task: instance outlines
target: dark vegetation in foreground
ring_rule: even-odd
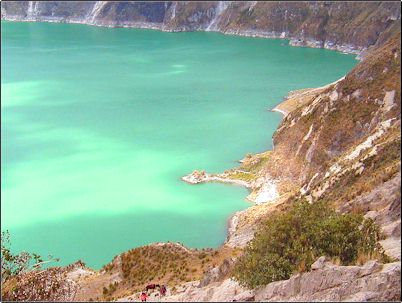
[[[323,255],[329,257],[338,264],[347,265],[358,264],[374,258],[385,263],[392,261],[384,252],[378,241],[381,239],[380,228],[373,220],[364,218],[362,214],[342,214],[335,212],[324,200],[311,204],[304,200],[296,201],[288,211],[274,214],[263,223],[260,230],[246,248],[244,253],[238,260],[234,269],[234,276],[244,287],[255,288],[275,281],[289,279],[294,272],[302,272],[310,270],[312,263],[319,257]]]
[[[44,261],[42,257],[35,253],[24,252],[14,253],[11,250],[11,246],[10,235],[8,230],[1,232],[1,279],[2,283],[11,278],[20,274],[30,271],[34,269],[40,269],[44,264],[55,261],[59,261],[60,260],[49,255],[49,260]]]

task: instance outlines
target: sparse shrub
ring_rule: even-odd
[[[204,252],[203,252],[198,255],[199,259],[203,259],[208,255]]]
[[[336,256],[336,257],[331,258],[331,263],[339,266],[340,264],[341,266],[341,261],[339,257]]]
[[[13,254],[10,248],[11,244],[10,239],[10,235],[8,230],[1,232],[1,282],[3,283],[10,278],[31,270],[36,269],[40,269],[44,263],[52,262],[54,261],[58,262],[60,260],[58,258],[54,258],[50,255],[48,260],[45,262],[41,256],[35,253],[21,252],[17,254]]]
[[[114,267],[114,264],[112,263],[108,263],[110,264],[105,264],[107,265],[103,266],[103,270],[105,270],[107,272],[111,271]]]
[[[302,260],[299,264],[297,270],[297,272],[302,273],[306,271],[306,264],[304,260]]]

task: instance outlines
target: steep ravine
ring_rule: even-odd
[[[207,252],[210,263],[197,267],[191,282],[176,282],[174,294],[171,288],[163,301],[228,301],[239,300],[289,301],[328,300],[335,301],[400,300],[401,179],[400,156],[401,133],[400,22],[400,3],[382,2],[358,3],[280,3],[235,2],[231,3],[205,2],[183,4],[174,2],[148,3],[58,3],[54,2],[38,3],[33,2],[20,4],[8,2],[2,4],[2,20],[75,22],[106,26],[147,27],[164,30],[214,30],[241,35],[291,38],[292,44],[329,48],[358,53],[369,48],[358,65],[342,79],[324,87],[293,92],[276,108],[284,113],[284,118],[274,135],[274,150],[244,158],[239,167],[228,172],[230,179],[248,184],[251,189],[251,200],[257,196],[268,180],[275,180],[280,196],[271,202],[253,206],[234,215],[230,223],[228,240],[218,253]],[[306,198],[312,202],[322,200],[331,201],[340,212],[362,211],[380,225],[385,238],[381,243],[388,254],[398,261],[387,264],[370,261],[362,266],[337,266],[321,258],[313,266],[312,271],[292,276],[289,280],[274,282],[256,290],[246,290],[229,278],[229,268],[240,249],[252,238],[257,224],[276,209],[285,209],[290,197],[297,199]],[[127,271],[124,261],[134,252],[117,257],[100,272],[95,272],[79,264],[26,277],[18,282],[21,290],[30,290],[32,279],[55,281],[57,287],[44,298],[39,293],[36,299],[70,300],[77,299],[102,298],[102,289],[116,282],[120,283],[113,296],[135,301],[139,298],[124,276]],[[155,244],[152,249],[183,255],[185,260],[199,260],[200,253],[173,245]]]

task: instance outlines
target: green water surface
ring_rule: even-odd
[[[45,255],[51,254],[61,258],[61,265],[81,259],[96,269],[111,260],[113,256],[127,249],[157,241],[179,241],[191,247],[217,247],[225,241],[227,220],[232,213],[250,206],[244,199],[247,194],[246,189],[232,185],[216,184],[188,185],[179,178],[198,168],[217,173],[237,165],[236,161],[249,152],[259,152],[272,148],[271,138],[281,119],[281,114],[266,111],[279,103],[289,90],[323,85],[340,78],[356,64],[354,57],[326,50],[289,47],[287,41],[239,37],[205,32],[170,33],[148,30],[94,27],[73,24],[22,23],[1,22],[1,77],[1,227],[11,231],[13,249],[33,251]]]

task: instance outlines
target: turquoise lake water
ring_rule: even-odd
[[[259,152],[272,148],[271,138],[281,119],[281,114],[266,111],[280,102],[289,90],[325,85],[340,78],[356,64],[354,57],[326,50],[290,47],[288,41],[238,37],[206,32],[170,33],[149,30],[104,28],[73,24],[23,23],[2,22],[1,108],[1,228],[10,230],[13,249],[30,251],[61,258],[60,264],[67,264],[80,259],[96,269],[110,261],[114,255],[134,247],[158,241],[179,241],[191,247],[217,247],[225,241],[227,220],[232,213],[250,206],[244,199],[248,190],[234,185],[214,184],[188,185],[179,178],[197,169],[220,172],[237,165],[237,161],[249,153]]]

